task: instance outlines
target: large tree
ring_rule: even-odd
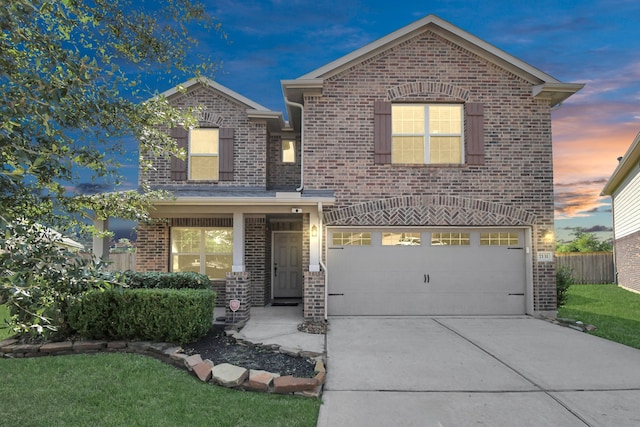
[[[64,230],[84,223],[83,218],[115,216],[136,219],[144,218],[150,192],[143,195],[133,191],[87,196],[68,190],[80,180],[98,182],[117,189],[120,179],[118,159],[125,152],[137,151],[129,145],[138,144],[141,158],[182,154],[165,130],[179,124],[185,126],[196,125],[197,109],[179,112],[148,88],[150,80],[165,85],[205,73],[210,78],[214,64],[198,53],[204,51],[192,35],[219,32],[219,25],[195,0],[166,0],[162,2],[139,0],[6,0],[0,10],[0,155],[0,304],[9,304],[13,330],[40,334],[48,330],[63,332],[65,312],[70,302],[90,289],[118,284],[117,276],[102,274],[92,263],[74,256],[58,244],[61,237],[38,222]]]
[[[199,53],[204,51],[193,34],[221,33],[217,21],[207,14],[203,6],[193,0],[167,0],[162,2],[137,0],[13,0],[0,7],[0,91],[3,101],[0,105],[0,214],[6,221],[29,218],[58,226],[70,223],[69,217],[78,218],[91,212],[103,217],[109,214],[136,219],[144,214],[144,201],[134,192],[98,197],[79,197],[67,189],[80,179],[97,181],[115,187],[120,182],[118,155],[131,150],[127,145],[139,142],[139,156],[177,154],[178,150],[173,140],[162,129],[178,124],[194,123],[194,111],[177,111],[160,97],[156,97],[148,82],[161,80],[165,84],[189,76],[210,75],[216,65]],[[113,198],[125,199],[115,204]]]

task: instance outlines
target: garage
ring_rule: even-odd
[[[327,260],[329,276],[327,309],[329,315],[523,315],[526,310],[526,250],[524,229],[412,228],[395,229],[343,228],[328,228]]]

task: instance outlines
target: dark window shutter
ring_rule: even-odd
[[[178,158],[172,155],[171,160],[171,179],[177,181],[183,181],[187,180],[187,161]],[[180,148],[187,152],[188,140],[188,131],[181,127],[178,127],[170,129],[169,134],[176,140],[178,148]]]
[[[466,134],[467,138],[466,149],[466,163],[474,165],[484,165],[484,106],[480,103],[469,103],[465,105],[466,123]]]
[[[219,181],[229,181],[233,180],[234,164],[234,128],[219,128]]]
[[[391,145],[392,137],[391,126],[392,122],[391,118],[391,102],[383,101],[375,101],[374,106],[374,163],[379,164],[387,164],[391,163]]]

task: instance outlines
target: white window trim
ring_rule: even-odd
[[[391,106],[397,105],[400,106],[405,105],[418,106],[422,106],[424,114],[423,118],[424,122],[424,133],[392,133],[391,137],[393,142],[393,137],[397,136],[404,137],[408,136],[417,137],[422,137],[424,142],[424,164],[448,164],[446,163],[432,163],[430,158],[431,136],[444,137],[460,137],[460,146],[461,160],[459,164],[465,164],[464,135],[464,127],[465,123],[464,114],[464,109],[462,104],[441,103],[421,103],[417,104],[407,103],[395,103]],[[429,106],[445,106],[458,107],[461,111],[461,133],[446,133],[432,134],[429,127]],[[397,164],[404,164],[402,163],[394,163]]]

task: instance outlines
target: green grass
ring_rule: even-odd
[[[266,426],[315,426],[321,400],[232,390],[203,383],[187,373],[152,358],[133,354],[98,354],[94,355],[76,355],[21,359],[0,359],[0,377],[2,381],[2,398],[0,402],[0,421],[3,425],[38,426]]]
[[[568,291],[567,304],[558,311],[558,317],[578,320],[596,326],[597,330],[591,334],[640,349],[640,295],[626,290],[615,285],[572,285]]]

